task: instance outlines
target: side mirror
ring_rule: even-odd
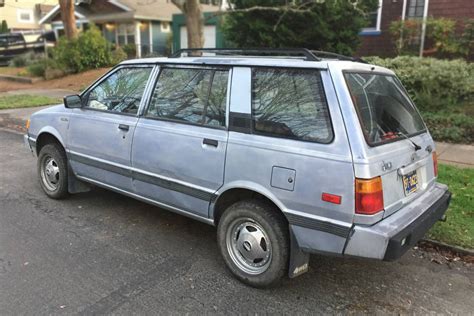
[[[82,101],[80,96],[78,95],[70,95],[63,98],[65,108],[81,108],[82,106]]]

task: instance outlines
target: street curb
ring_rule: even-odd
[[[23,135],[26,133],[17,130],[5,127],[0,126],[0,131],[7,132],[19,135]]]
[[[43,80],[40,78],[33,78],[17,76],[9,75],[0,75],[0,80],[6,81],[10,81],[23,83],[27,83],[31,84]]]
[[[426,242],[438,247],[447,249],[448,250],[465,255],[472,256],[474,256],[474,249],[469,249],[451,245],[441,242],[431,239],[426,238],[419,240],[422,242]]]

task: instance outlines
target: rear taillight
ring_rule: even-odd
[[[378,177],[370,179],[356,179],[355,184],[355,214],[372,215],[384,210],[383,193],[382,182],[381,177]]]
[[[434,174],[436,178],[438,175],[438,165],[437,156],[436,152],[433,152],[432,155],[433,162]]]

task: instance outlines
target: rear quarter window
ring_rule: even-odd
[[[323,143],[328,143],[332,141],[333,135],[329,112],[319,71],[303,69],[279,69],[253,68],[252,73],[252,120],[254,133],[269,136]]]

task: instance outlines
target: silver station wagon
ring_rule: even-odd
[[[53,106],[32,115],[24,142],[38,158],[38,176],[44,192],[51,198],[65,198],[68,194],[87,191],[94,184],[204,222],[217,227],[217,241],[227,267],[240,280],[252,286],[261,287],[273,285],[285,276],[294,277],[307,271],[310,253],[395,260],[416,243],[436,221],[444,219],[451,195],[445,185],[437,183],[437,163],[434,143],[418,111],[393,71],[344,56],[306,50],[235,50],[202,49],[180,51],[171,57],[133,60],[122,62],[80,94],[64,97],[64,105]]]

